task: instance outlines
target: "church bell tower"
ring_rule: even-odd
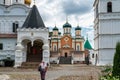
[[[120,41],[120,0],[95,0],[93,7],[94,5],[94,46],[95,44],[94,49],[94,53],[97,55],[96,58],[97,65],[105,65],[110,64],[108,65],[112,64],[111,65],[113,64],[113,59],[115,51],[115,48],[118,41]]]

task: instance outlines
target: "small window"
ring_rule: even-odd
[[[107,12],[112,12],[112,2],[108,2],[107,5]]]
[[[4,44],[0,43],[0,50],[3,50],[3,45]]]
[[[94,58],[94,54],[92,54],[92,58]]]
[[[18,2],[18,0],[15,1]]]
[[[54,47],[54,51],[57,51],[57,48],[55,44]]]
[[[5,4],[5,0],[3,0],[3,4]]]
[[[17,29],[19,26],[17,21],[13,23],[13,32],[15,32],[16,34],[17,30]]]
[[[80,51],[80,47],[81,46],[77,45],[77,51]]]

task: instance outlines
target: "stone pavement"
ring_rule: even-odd
[[[50,67],[48,71],[47,72],[46,76],[46,80],[98,80],[98,78],[100,74],[100,69],[94,66],[88,66],[81,64],[77,65],[79,64],[75,65],[62,65],[54,67],[55,66]],[[0,67],[0,80],[40,80],[40,76],[38,71],[36,70],[38,69],[26,69],[28,70],[24,69],[9,69],[3,68],[1,69]],[[64,76],[68,76],[68,78],[71,78],[69,79],[63,79],[59,77],[66,77]],[[78,79],[72,78],[71,77],[71,76],[78,77]]]

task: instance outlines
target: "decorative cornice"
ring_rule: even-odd
[[[34,28],[32,29],[30,28],[18,28],[17,31],[27,32],[25,31],[29,32],[34,31],[44,31],[45,32],[50,30],[47,28],[36,28],[38,29]]]
[[[17,34],[0,34],[0,38],[17,38]]]

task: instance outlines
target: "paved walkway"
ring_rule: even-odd
[[[71,79],[59,79],[59,80],[98,80],[98,75],[100,74],[100,70],[96,67],[92,66],[80,65],[59,65],[61,66],[53,67],[49,68],[49,69],[46,75],[46,80],[57,80],[61,77],[67,76]],[[39,72],[38,72],[36,68],[36,70],[28,69],[30,70],[22,69],[23,70],[17,69],[8,69],[8,70],[4,68],[2,70],[0,67],[0,80],[40,80]],[[77,79],[72,79],[71,76],[79,76],[79,78]]]

